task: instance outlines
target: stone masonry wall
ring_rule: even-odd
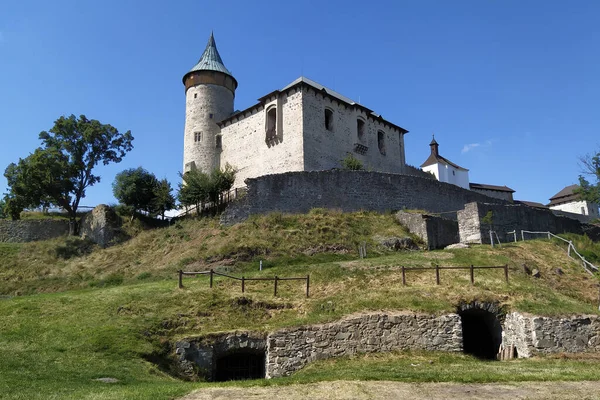
[[[300,171],[304,169],[303,153],[302,122],[302,91],[288,93],[290,95],[280,94],[281,98],[272,100],[256,110],[246,112],[239,116],[240,119],[221,128],[222,140],[221,167],[228,163],[237,169],[236,180],[233,187],[243,187],[246,179],[279,172]],[[265,128],[266,118],[266,109],[274,105],[277,105],[277,140],[267,141]]]
[[[396,218],[400,223],[408,228],[410,232],[417,235],[425,241],[429,250],[442,248],[451,244],[458,243],[459,239],[458,229],[458,225],[457,221],[431,215],[411,213],[401,211],[396,214]]]
[[[313,208],[327,208],[345,211],[371,210],[382,212],[393,210],[410,209],[423,209],[429,212],[445,212],[461,210],[468,203],[477,201],[482,202],[503,202],[454,185],[415,176],[362,171],[329,170],[325,171],[291,172],[280,174],[263,176],[246,180],[248,192],[242,201],[232,203],[222,216],[222,222],[228,224],[242,221],[252,214],[260,214],[276,211],[292,213],[304,213]]]
[[[505,233],[515,230],[524,230],[550,232],[557,234],[566,232],[582,234],[585,227],[580,221],[566,217],[556,215],[549,210],[539,209],[522,205],[507,205],[476,203],[466,204],[465,209],[458,212],[460,241],[464,243],[490,243],[489,234],[490,226],[481,222],[489,211],[492,211],[493,230],[497,232],[499,239],[504,242],[513,240],[513,236]]]
[[[328,170],[341,167],[341,162],[349,152],[362,162],[365,170],[374,170],[379,172],[400,173],[405,171],[405,158],[404,135],[401,131],[372,118],[364,111],[332,99],[320,91],[305,87],[302,92],[303,112],[304,156],[304,170]],[[326,108],[333,112],[332,128],[328,131],[325,126],[325,112]],[[381,153],[378,143],[378,131],[383,133],[385,150]],[[364,122],[364,134],[359,137],[357,126],[358,117]],[[367,150],[362,154],[354,151],[356,142],[366,146]]]
[[[4,242],[21,243],[34,241],[47,240],[69,234],[69,220],[20,220],[16,221],[6,220],[0,220],[0,242]]]
[[[596,316],[580,316],[557,318],[535,316],[513,312],[506,315],[503,332],[503,346],[515,345],[519,357],[530,357],[537,354],[544,354],[564,352],[570,353],[587,352],[600,352],[600,318]]]
[[[321,325],[280,330],[269,335],[267,339],[267,366],[266,377],[270,378],[288,375],[300,369],[312,361],[361,353],[413,349],[421,349],[435,351],[462,351],[462,333],[460,317],[455,314],[437,316],[400,313],[398,314],[370,314],[347,318],[338,322]]]

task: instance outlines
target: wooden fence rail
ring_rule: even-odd
[[[440,286],[440,270],[451,270],[468,269],[470,272],[470,280],[471,284],[474,284],[474,269],[503,269],[506,283],[509,283],[508,265],[496,266],[476,266],[472,265],[464,267],[462,266],[449,266],[445,267],[437,265],[434,267],[407,267],[403,266],[401,267],[402,275],[402,283],[404,287],[406,284],[406,271],[429,270],[434,270],[436,278],[436,284]]]
[[[214,271],[213,269],[207,271],[193,272],[187,272],[180,270],[178,272],[178,287],[183,289],[183,276],[188,275],[209,275],[209,284],[211,289],[213,286],[214,276],[220,276],[235,280],[241,281],[241,287],[242,293],[245,293],[246,286],[246,282],[251,281],[274,281],[274,296],[277,296],[278,288],[278,282],[283,281],[302,280],[306,281],[306,297],[309,297],[310,291],[310,276],[302,277],[280,277],[276,276],[274,277],[250,278],[242,276],[241,278]]]

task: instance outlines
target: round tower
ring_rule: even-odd
[[[234,99],[237,82],[233,76],[225,66],[217,49],[213,34],[211,33],[207,46],[197,64],[182,77],[186,95],[186,114],[184,136],[184,146],[183,169],[184,173],[194,168],[209,173],[216,168],[220,168],[220,158],[221,148],[220,127],[216,124],[233,114]]]

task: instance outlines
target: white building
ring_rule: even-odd
[[[581,199],[580,195],[574,193],[574,190],[578,188],[578,185],[571,185],[564,188],[559,192],[550,198],[550,202],[548,205],[549,209],[557,210],[594,217],[599,217],[599,209],[598,205]]]
[[[469,170],[459,166],[439,154],[439,146],[434,137],[430,144],[431,152],[429,156],[421,166],[421,169],[426,172],[432,173],[441,182],[445,182],[459,186],[465,189],[469,189]]]
[[[279,90],[275,90],[258,99],[256,104],[241,111],[234,111],[234,98],[238,83],[222,62],[212,34],[206,48],[199,61],[183,78],[186,96],[186,113],[184,147],[184,172],[196,168],[206,172],[222,167],[228,163],[238,170],[234,187],[244,186],[244,179],[265,175],[293,171],[327,170],[341,167],[341,162],[350,153],[361,161],[366,169],[383,172],[405,173],[405,159],[404,136],[408,131],[386,120],[366,107],[309,79],[301,77]]]

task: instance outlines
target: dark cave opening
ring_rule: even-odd
[[[462,323],[463,343],[463,349],[464,353],[469,354],[481,359],[492,360],[496,360],[502,340],[502,326],[494,313],[481,309],[475,308],[459,311]]]
[[[217,359],[215,373],[215,381],[245,380],[250,379],[260,379],[265,378],[265,364],[266,358],[264,352],[256,351],[236,351],[227,354]]]

